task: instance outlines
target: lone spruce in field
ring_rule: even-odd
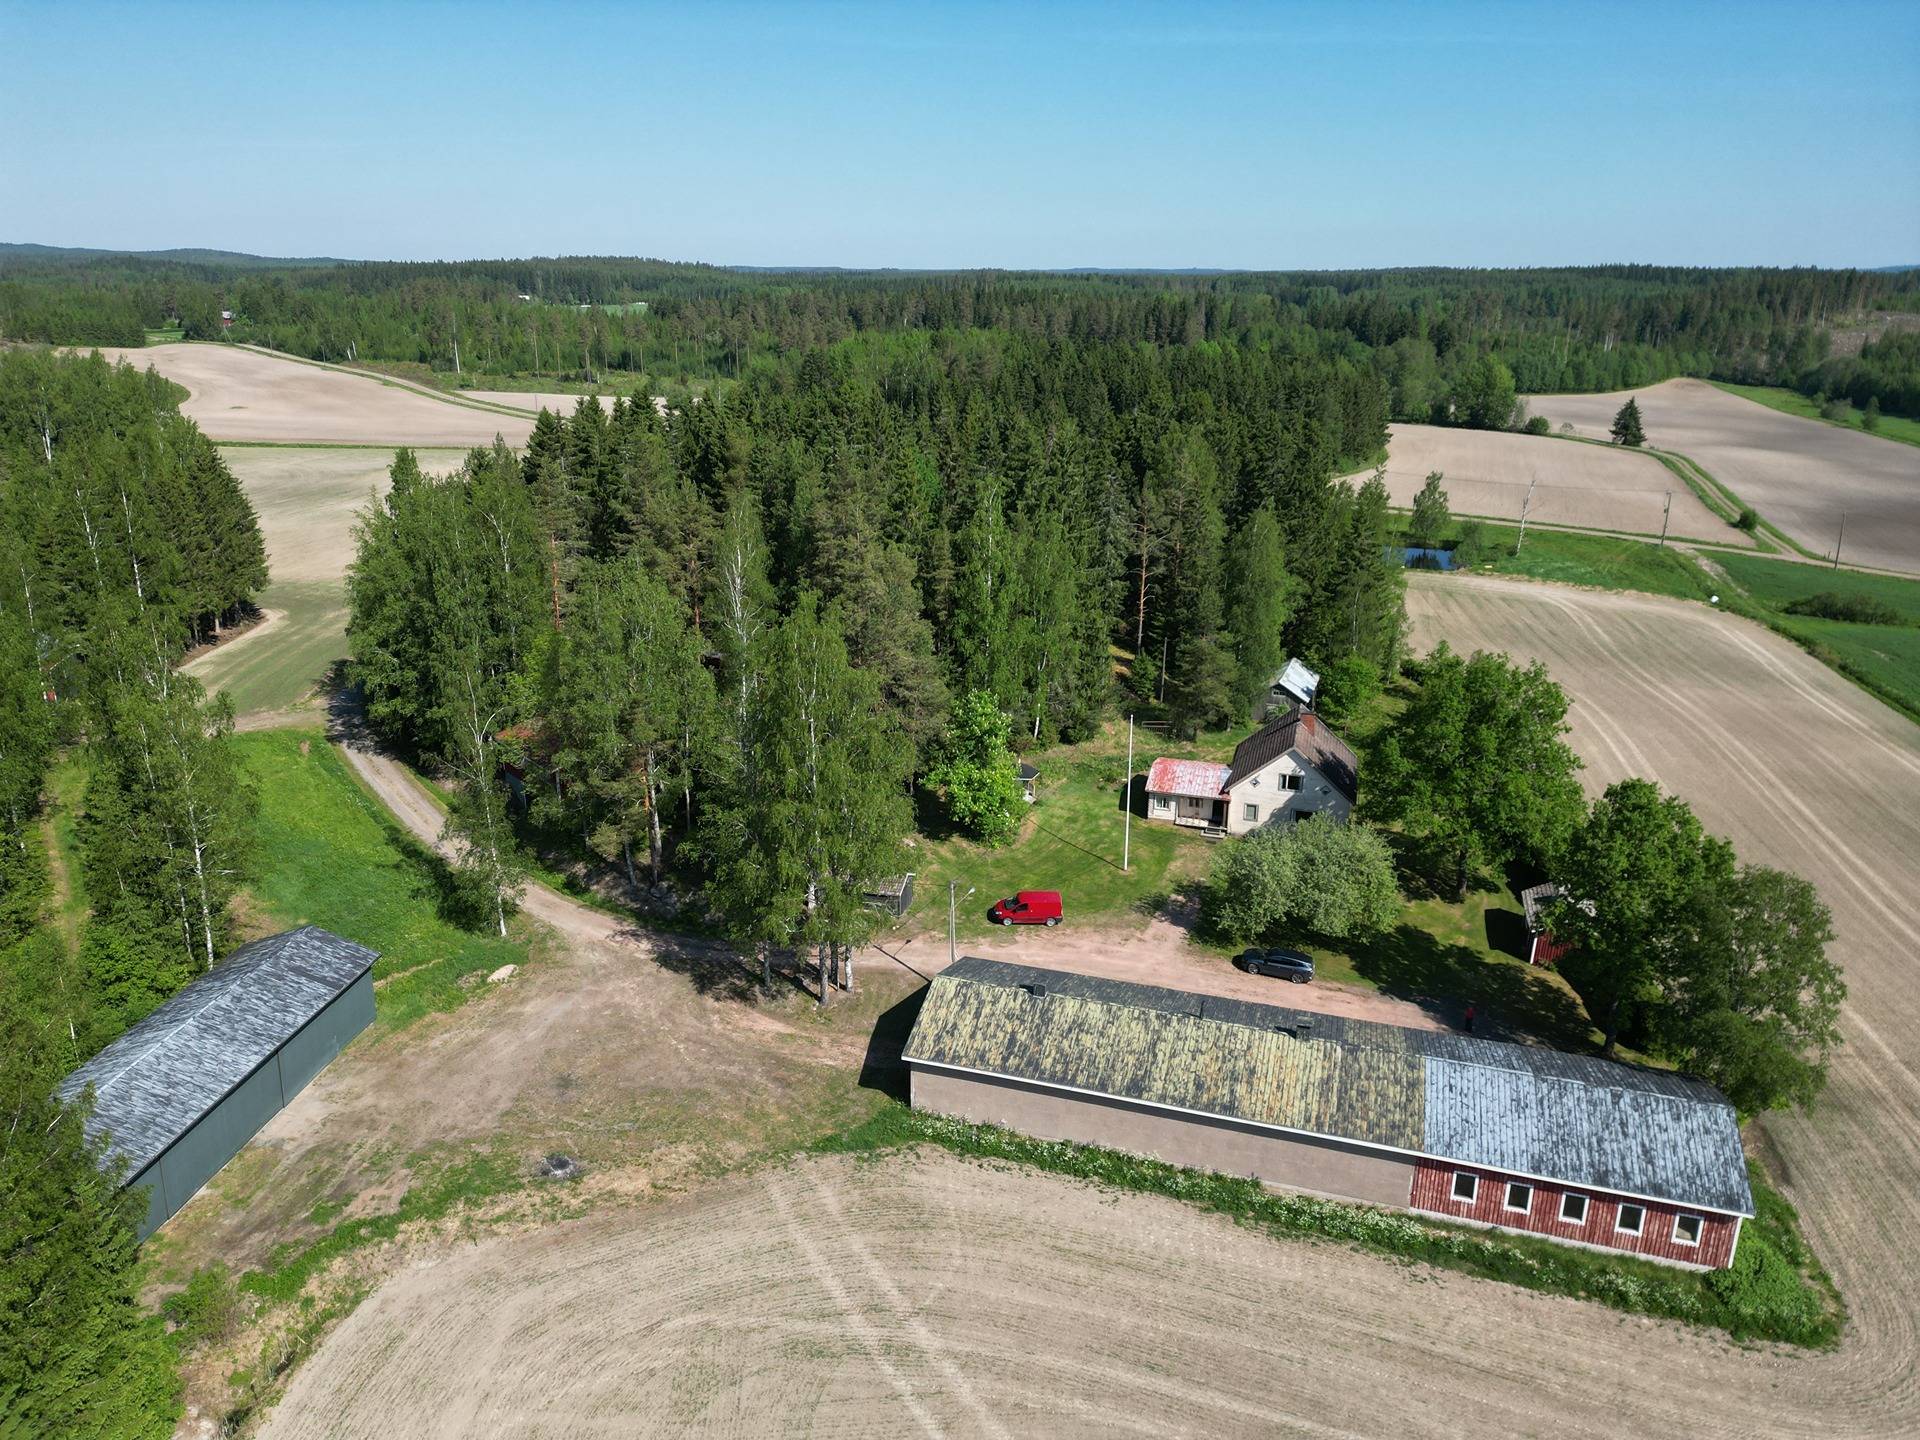
[[[1630,396],[1615,416],[1611,429],[1612,438],[1615,443],[1637,448],[1645,443],[1645,437],[1641,415],[1635,397]]]

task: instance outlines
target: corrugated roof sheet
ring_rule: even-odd
[[[934,979],[906,1048],[906,1058],[1274,1125],[1732,1213],[1751,1214],[1752,1206],[1735,1113],[1715,1088],[1689,1077],[1540,1048],[1364,1021],[966,956]]]
[[[1320,682],[1320,676],[1305,665],[1297,658],[1290,658],[1274,685],[1303,704],[1312,704]]]
[[[1148,775],[1146,787],[1149,793],[1181,796],[1204,799],[1218,799],[1229,772],[1229,766],[1203,761],[1162,757],[1153,762]]]
[[[127,1178],[139,1173],[373,965],[377,953],[318,927],[308,926],[247,944],[183,989],[63,1081],[58,1094],[70,1101],[91,1083],[96,1103],[87,1124],[88,1134],[107,1133],[112,1153],[127,1160]]]

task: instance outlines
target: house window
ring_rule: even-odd
[[[1284,773],[1279,776],[1279,788],[1284,792],[1296,792],[1301,789],[1302,781],[1302,775],[1295,773]]]
[[[1257,821],[1259,817],[1259,806],[1254,803],[1246,803],[1243,808],[1243,819],[1249,822]]]
[[[1170,797],[1162,796],[1153,796],[1152,801],[1153,808],[1157,811],[1166,811],[1172,809],[1172,801]]]
[[[1635,1204],[1621,1204],[1615,1228],[1620,1232],[1637,1236],[1641,1234],[1644,1224],[1645,1210],[1643,1206]]]
[[[1582,1194],[1566,1193],[1562,1197],[1559,1215],[1561,1222],[1576,1225],[1582,1225],[1586,1222],[1588,1209],[1588,1197]]]
[[[1455,1172],[1452,1183],[1451,1195],[1454,1200],[1463,1203],[1473,1203],[1477,1197],[1477,1176],[1468,1172]]]
[[[1675,1218],[1672,1238],[1675,1243],[1686,1246],[1697,1246],[1700,1240],[1703,1225],[1702,1216],[1682,1214]]]
[[[1530,1211],[1533,1190],[1531,1185],[1511,1181],[1506,1187],[1505,1210],[1525,1213]]]

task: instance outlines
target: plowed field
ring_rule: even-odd
[[[1776,411],[1696,380],[1678,379],[1630,393],[1528,397],[1530,411],[1548,418],[1556,430],[1565,421],[1581,435],[1606,439],[1614,416],[1629,394],[1637,395],[1648,443],[1689,456],[1788,534],[1817,553],[1832,554],[1845,513],[1844,563],[1920,573],[1920,448]]]
[[[1409,507],[1431,471],[1441,471],[1453,514],[1516,522],[1531,484],[1534,496],[1526,514],[1532,523],[1658,535],[1669,491],[1673,502],[1669,530],[1672,537],[1750,545],[1750,537],[1721,520],[1653,456],[1622,449],[1575,443],[1557,438],[1396,423],[1390,429],[1386,479],[1394,505]]]

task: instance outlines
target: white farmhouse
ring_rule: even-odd
[[[1147,818],[1235,836],[1278,822],[1290,822],[1324,811],[1343,821],[1349,816],[1357,797],[1357,762],[1351,749],[1314,712],[1296,707],[1263,727],[1238,745],[1230,765],[1166,758],[1155,759],[1147,778]]]

